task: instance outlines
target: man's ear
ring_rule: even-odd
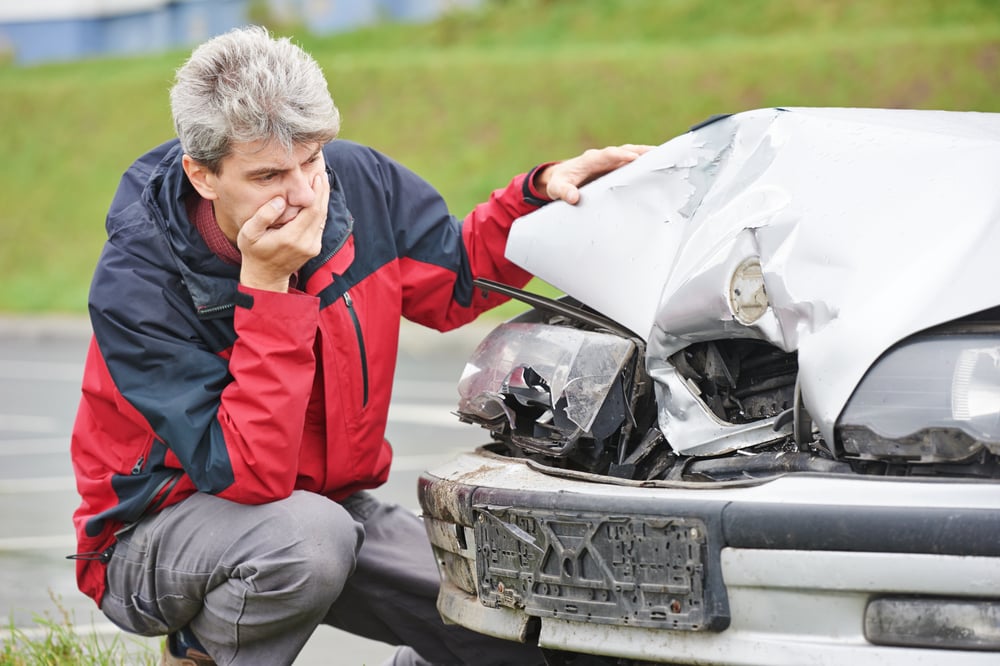
[[[182,157],[182,166],[189,180],[201,197],[207,200],[214,200],[219,198],[214,186],[215,180],[215,175],[205,166],[185,153]]]

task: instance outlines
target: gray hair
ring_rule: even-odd
[[[258,25],[233,30],[209,40],[194,50],[190,58],[177,72],[170,96],[174,125],[184,151],[213,172],[218,172],[222,160],[231,152],[233,144],[260,141],[276,141],[291,151],[296,144],[325,143],[336,136],[340,127],[340,115],[330,95],[325,77],[315,60],[287,38],[273,39],[266,29]]]

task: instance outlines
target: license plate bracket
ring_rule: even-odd
[[[712,629],[716,619],[706,603],[706,565],[709,555],[709,534],[705,522],[696,517],[619,516],[589,512],[559,513],[547,510],[476,505],[474,509],[478,597],[486,606],[520,608],[530,615],[596,623],[694,631]]]

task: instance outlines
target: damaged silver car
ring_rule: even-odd
[[[1000,114],[894,110],[789,108],[758,110],[712,119],[584,188],[580,205],[552,204],[516,222],[506,250],[509,258],[567,294],[556,301],[483,282],[479,287],[511,293],[534,307],[495,329],[476,349],[459,381],[458,417],[490,431],[482,446],[421,475],[420,500],[443,580],[438,606],[445,619],[484,633],[539,644],[552,664],[938,665],[997,664],[1000,649]]]

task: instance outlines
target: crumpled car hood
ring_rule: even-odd
[[[803,401],[824,437],[830,440],[837,417],[867,369],[891,345],[917,331],[1000,304],[1000,114],[962,112],[795,108],[755,110],[719,119],[661,145],[630,164],[586,186],[578,206],[556,202],[515,222],[507,247],[508,259],[629,328],[647,341],[647,369],[657,383],[661,427],[676,448],[689,440],[694,453],[722,452],[711,440],[725,435],[726,425],[690,416],[695,404],[666,358],[694,342],[730,338],[761,338],[789,352],[797,351]]]

